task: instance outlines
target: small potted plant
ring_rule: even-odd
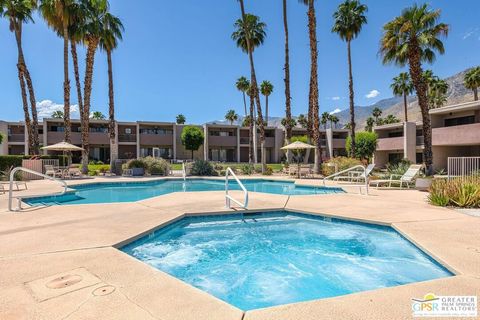
[[[423,173],[421,173],[417,178],[415,181],[415,186],[417,190],[424,191],[428,191],[432,183],[433,179],[433,177],[429,177],[427,176]]]
[[[132,171],[132,175],[135,176],[143,176],[145,173],[146,164],[143,160],[139,159],[131,159],[127,164],[128,169],[131,169]]]

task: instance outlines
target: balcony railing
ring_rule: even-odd
[[[249,143],[249,137],[240,137],[240,144],[244,144],[248,145]]]
[[[378,139],[378,143],[377,148],[378,151],[393,150],[403,150],[404,146],[404,137],[395,137],[391,138],[382,138]]]
[[[24,142],[25,140],[25,134],[9,134],[8,137],[8,141],[11,142]]]
[[[137,138],[137,135],[135,134],[119,134],[118,137],[118,141],[121,142],[136,142]]]

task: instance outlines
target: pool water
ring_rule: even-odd
[[[175,192],[220,191],[225,190],[225,180],[201,179],[189,179],[185,182],[177,179],[165,179],[153,181],[114,183],[98,183],[79,185],[71,187],[75,191],[59,196],[54,196],[30,198],[26,198],[22,201],[30,205],[49,205],[82,204],[102,203],[125,202],[132,202]],[[326,187],[317,187],[301,186],[295,185],[293,181],[276,181],[260,179],[250,179],[241,181],[249,191],[275,194],[292,195],[304,195],[338,193],[343,193],[342,188]],[[229,188],[232,190],[240,190],[240,186],[234,181],[229,181]]]
[[[362,291],[451,276],[450,272],[437,263],[390,227],[371,225],[290,212],[277,212],[243,215],[187,217],[125,246],[121,250],[154,267],[180,279],[219,298],[243,310],[247,310],[315,299],[331,297]]]

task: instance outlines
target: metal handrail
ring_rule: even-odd
[[[183,162],[182,165],[182,176],[184,181],[186,181],[186,169],[185,162]]]
[[[341,171],[335,173],[326,177],[324,177],[323,181],[323,185],[326,186],[326,180],[340,175],[351,171],[357,171],[357,169],[361,169],[365,178],[365,184],[363,185],[356,184],[350,185],[343,185],[346,186],[358,186],[359,188],[360,193],[362,194],[362,187],[365,187],[367,196],[369,192],[369,180],[367,176],[366,175],[366,168],[362,165],[357,165],[352,167],[351,167]]]
[[[243,184],[238,178],[231,168],[227,167],[225,175],[225,192],[226,206],[227,208],[231,208],[231,201],[235,202],[237,204],[241,207],[245,209],[247,209],[248,205],[248,192],[244,185]],[[244,192],[244,200],[243,204],[229,195],[229,175],[231,175],[236,181]]]
[[[21,202],[22,196],[14,197],[18,199],[18,206],[16,209],[12,209],[13,191],[13,187],[14,177],[17,171],[22,171],[27,172],[59,183],[63,185],[64,188],[62,192],[59,193],[57,192],[50,194],[50,196],[61,195],[65,194],[69,186],[64,181],[38,172],[33,170],[22,167],[17,167],[12,170],[10,174],[9,186],[9,190],[8,211],[21,211]],[[35,197],[41,195],[30,195],[27,197]]]

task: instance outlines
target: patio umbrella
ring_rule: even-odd
[[[41,149],[45,150],[58,151],[62,151],[64,156],[65,156],[65,152],[76,151],[80,151],[85,150],[82,148],[66,142],[64,141],[55,144],[43,147]],[[70,164],[70,157],[69,159],[68,164]]]
[[[283,150],[295,150],[299,155],[299,151],[302,150],[311,149],[315,149],[316,147],[312,145],[300,141],[296,141],[294,142],[281,148]],[[298,178],[300,178],[300,158],[298,154],[297,159],[298,171],[297,169]]]

